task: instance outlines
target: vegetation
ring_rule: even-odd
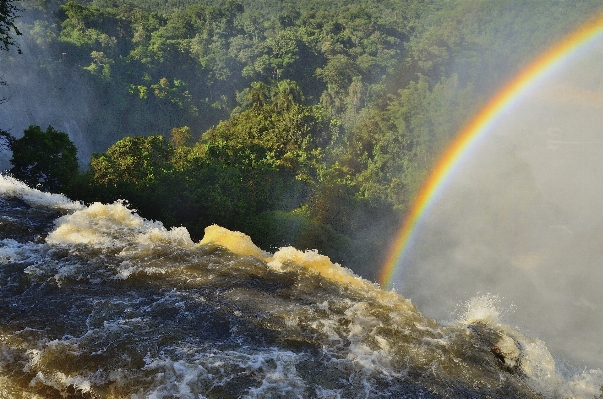
[[[0,50],[7,51],[11,46],[17,46],[18,51],[19,49],[18,45],[14,42],[14,35],[22,35],[15,23],[17,16],[18,9],[14,1],[8,0],[0,0]]]
[[[322,0],[241,0],[127,0],[23,0],[34,19],[20,28],[27,33],[29,49],[54,56],[40,58],[40,65],[50,79],[80,79],[88,83],[99,100],[96,114],[85,128],[94,141],[95,152],[86,171],[61,189],[75,198],[87,201],[127,199],[144,217],[161,220],[168,225],[185,225],[197,240],[207,224],[215,223],[245,232],[266,249],[287,244],[319,250],[371,278],[385,247],[426,174],[447,144],[476,108],[535,54],[602,8],[598,0],[521,0],[510,2],[491,0],[386,0],[382,1]]]
[[[13,166],[9,171],[13,176],[31,186],[36,187],[42,190],[55,191],[65,190],[78,173],[77,148],[70,140],[66,133],[57,131],[51,125],[44,131],[38,126],[30,126],[21,138],[16,139],[6,132],[0,132],[0,136],[6,141],[13,155],[10,161]]]
[[[0,51],[8,51],[11,47],[16,46],[18,52],[21,51],[19,46],[15,41],[14,36],[21,35],[21,33],[15,23],[17,16],[18,9],[14,1],[8,0],[0,0]],[[0,86],[6,86],[6,82],[0,77]],[[0,104],[5,102],[7,98],[0,97]],[[1,129],[0,133],[7,133],[2,130]]]

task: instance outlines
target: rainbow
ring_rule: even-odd
[[[399,270],[404,265],[416,239],[423,219],[458,167],[476,146],[480,139],[486,136],[500,119],[532,89],[563,66],[564,62],[587,50],[590,44],[603,36],[603,13],[585,23],[551,47],[537,58],[502,88],[460,132],[439,160],[416,197],[391,247],[385,262],[380,271],[379,282],[384,289],[391,286]]]

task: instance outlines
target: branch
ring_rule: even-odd
[[[4,51],[8,51],[10,47],[14,46],[19,54],[21,54],[21,50],[19,44],[15,42],[13,35],[18,37],[22,34],[16,26],[15,21],[19,16],[17,15],[20,10],[15,4],[13,0],[0,0],[0,50]]]
[[[12,150],[13,145],[16,141],[15,137],[10,134],[6,131],[0,129],[0,149],[5,149],[13,151]]]

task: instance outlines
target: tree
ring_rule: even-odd
[[[48,191],[59,191],[68,185],[78,173],[77,149],[66,133],[57,131],[51,125],[44,131],[38,126],[31,126],[24,131],[23,137],[16,139],[6,132],[0,132],[8,144],[8,148],[12,151],[13,155],[10,161],[13,167],[9,172],[16,178],[31,186]]]
[[[20,49],[14,40],[13,35],[21,35],[21,33],[15,24],[15,20],[17,17],[17,13],[19,10],[12,0],[0,0],[0,50],[7,51],[12,46],[16,46],[20,54]]]
[[[21,35],[21,33],[16,26],[14,22],[17,17],[16,12],[17,14],[18,8],[13,3],[13,1],[7,0],[0,0],[0,50],[4,51],[8,51],[11,46],[16,46],[18,52],[21,53],[19,45],[15,43],[11,31],[16,35]],[[0,86],[6,86],[6,82],[0,77]],[[5,102],[7,98],[1,97],[0,100],[0,104]]]
[[[155,182],[157,178],[169,168],[169,160],[174,148],[161,135],[152,135],[147,137],[140,136],[134,137],[126,137],[113,144],[105,153],[93,154],[90,164],[90,172],[93,176],[96,183],[114,186],[121,182],[131,184],[138,188],[147,187]]]
[[[170,144],[175,148],[179,148],[188,145],[192,140],[192,136],[190,132],[190,127],[186,126],[181,127],[176,127],[172,128],[170,136]]]

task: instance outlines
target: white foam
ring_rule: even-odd
[[[378,331],[383,327],[382,321],[371,313],[370,304],[363,302],[359,302],[354,304],[349,308],[344,313],[351,322],[347,329],[347,338],[349,345],[347,359],[359,365],[365,373],[376,371],[385,376],[402,376],[393,372],[391,365],[392,355],[390,351],[390,343],[386,338],[378,335]]]
[[[498,308],[501,302],[499,297],[490,294],[474,297],[467,302],[465,311],[461,313],[456,322],[462,325],[467,325],[478,322],[485,324],[500,335],[500,339],[496,344],[504,355],[510,357],[505,359],[506,365],[519,367],[529,386],[535,391],[547,398],[555,399],[559,398],[570,399],[593,399],[599,397],[603,389],[603,372],[599,370],[587,370],[580,373],[568,374],[561,373],[555,360],[542,341],[534,338],[527,337],[519,331],[501,322],[501,313]]]
[[[46,240],[49,244],[58,245],[71,245],[84,244],[101,249],[121,249],[125,255],[132,255],[145,256],[157,246],[164,244],[188,249],[192,249],[194,245],[187,230],[183,226],[167,230],[161,222],[146,220],[127,207],[121,202],[110,204],[93,203],[88,207],[62,217],[55,222],[56,228],[48,236]]]
[[[276,395],[281,395],[287,397],[305,397],[306,385],[304,381],[298,374],[296,368],[296,364],[299,360],[299,356],[292,352],[284,351],[275,351],[266,356],[257,357],[253,363],[248,363],[247,367],[251,366],[256,371],[261,371],[264,375],[262,383],[259,387],[254,387],[249,389],[246,395],[241,397],[250,399],[259,398],[273,397]],[[269,365],[272,360],[274,367]]]
[[[0,265],[19,262],[33,262],[39,260],[40,252],[43,246],[39,244],[28,243],[24,244],[11,239],[0,240]]]
[[[24,183],[11,177],[0,174],[0,196],[19,198],[33,206],[40,206],[53,209],[72,210],[77,210],[81,209],[85,206],[79,202],[73,201],[61,194],[57,194],[42,192],[28,186]]]
[[[496,325],[500,323],[501,319],[500,305],[501,301],[499,297],[495,295],[487,294],[473,297],[465,304],[465,309],[459,316],[458,321],[464,324],[470,324],[477,321],[486,323],[492,325]]]
[[[356,275],[350,270],[336,263],[332,263],[329,257],[320,254],[315,250],[311,250],[301,251],[293,247],[282,247],[271,257],[266,259],[268,266],[274,270],[281,272],[302,267],[319,274],[327,279],[341,284],[353,286],[357,288],[373,290],[377,287],[372,283]]]
[[[193,393],[190,386],[204,375],[207,375],[207,371],[201,366],[197,364],[187,362],[183,360],[176,361],[172,361],[168,359],[156,359],[151,361],[144,359],[148,362],[144,369],[160,369],[163,371],[156,374],[155,377],[156,386],[149,392],[144,395],[145,398],[152,399],[160,399],[166,397],[172,397],[176,395],[181,398],[205,398],[205,396],[200,396]],[[132,397],[139,397],[135,395]]]
[[[184,360],[173,360],[167,356],[157,358],[145,357],[145,365],[143,370],[153,373],[154,379],[151,387],[139,395],[132,395],[132,399],[173,397],[188,398],[204,398],[203,393],[210,392],[212,388],[227,384],[231,379],[245,377],[257,382],[257,386],[252,386],[242,389],[239,397],[247,399],[273,397],[305,397],[307,386],[296,370],[296,366],[303,355],[288,351],[275,348],[264,348],[263,350],[247,353],[243,351],[219,351],[213,350],[207,353],[197,353],[195,357]]]
[[[68,386],[72,386],[77,391],[84,393],[90,393],[92,385],[89,380],[77,375],[73,376],[69,376],[61,372],[56,371],[50,374],[46,374],[40,371],[36,375],[30,382],[30,386],[34,387],[35,385],[40,384],[53,387],[59,391],[63,390]]]
[[[249,236],[243,233],[229,230],[217,225],[212,225],[205,228],[205,233],[203,239],[199,242],[199,246],[207,245],[211,244],[220,246],[227,249],[231,252],[241,256],[251,256],[260,259],[265,259],[269,254],[258,247],[254,244]]]

